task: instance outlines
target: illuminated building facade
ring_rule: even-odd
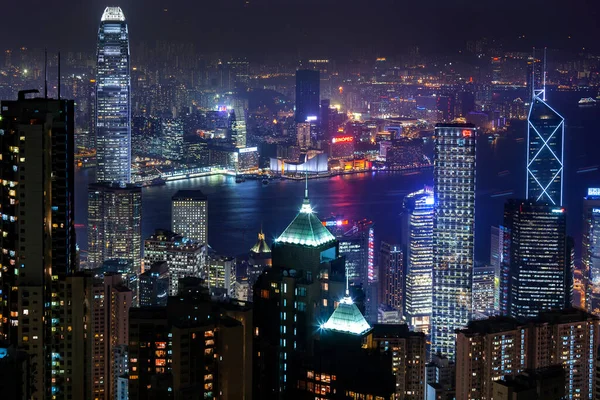
[[[232,109],[229,118],[229,122],[230,140],[233,145],[238,148],[242,148],[246,147],[247,134],[246,115],[247,103],[240,99],[234,100]]]
[[[496,285],[496,272],[494,267],[486,266],[478,266],[473,269],[472,288],[472,299],[473,319],[484,319],[491,316],[496,315],[495,301]]]
[[[141,187],[132,184],[103,182],[90,185],[88,189],[88,269],[100,268],[106,261],[117,259],[128,260],[132,263],[134,271],[141,273],[141,260],[142,254],[141,243],[142,192]]]
[[[143,273],[139,276],[139,294],[140,298],[139,303],[141,307],[166,306],[167,302],[169,284],[168,265],[165,261],[155,263]]]
[[[236,280],[236,268],[235,258],[213,254],[209,254],[206,260],[205,271],[206,282],[212,295],[232,297],[233,293],[233,286]]]
[[[508,293],[508,315],[517,318],[536,317],[542,310],[559,309],[570,306],[570,293],[572,274],[570,263],[570,250],[567,245],[566,228],[566,213],[563,208],[520,200],[509,200],[505,205],[504,225],[509,236],[509,242],[504,262],[507,263],[508,275],[509,279],[502,281],[501,293]]]
[[[504,253],[504,240],[505,230],[503,226],[492,226],[490,238],[491,239],[490,250],[490,266],[494,268],[495,274],[495,294],[494,307],[497,311],[501,312],[500,299],[500,284]]]
[[[542,202],[561,207],[563,203],[563,177],[564,131],[564,118],[545,102],[544,90],[536,91],[528,116],[528,133],[527,174],[526,187],[527,199],[536,202]]]
[[[354,136],[336,136],[331,139],[331,149],[330,153],[332,159],[348,158],[353,157],[354,153]]]
[[[308,122],[301,122],[296,125],[297,137],[297,144],[301,150],[305,151],[311,147],[311,124]]]
[[[600,188],[589,188],[588,193],[583,202],[583,227],[582,250],[582,262],[584,269],[584,273],[587,273],[587,285],[586,302],[588,311],[600,317]]]
[[[246,147],[237,149],[237,165],[238,171],[243,171],[254,170],[258,169],[259,165],[259,159],[260,155],[257,147]]]
[[[434,207],[434,196],[432,190],[426,188],[408,195],[404,201],[403,246],[405,253],[406,266],[405,293],[405,304],[404,315],[408,325],[417,331],[429,333],[432,308],[432,281],[433,259],[433,229]]]
[[[455,330],[464,327],[471,317],[471,281],[474,251],[475,184],[476,130],[472,124],[437,124],[435,131],[434,170],[434,190],[435,208],[433,226],[433,279],[432,322],[431,333],[433,354],[439,352],[453,358],[455,347]]]
[[[165,118],[161,120],[162,157],[168,160],[181,161],[184,155],[184,137],[183,122],[181,119],[171,118]]]
[[[202,243],[207,243],[208,235],[208,198],[199,190],[178,190],[172,198],[172,226],[171,224],[172,231],[185,237]]]
[[[131,182],[131,96],[130,71],[129,37],[128,30],[123,11],[118,7],[107,7],[102,16],[98,32],[97,51],[96,94],[96,110],[97,182]]]
[[[493,396],[493,382],[505,376],[514,376],[527,368],[530,332],[526,327],[521,326],[517,320],[507,317],[499,317],[476,321],[471,321],[468,326],[457,333],[456,352],[456,399],[481,399],[492,400]]]
[[[322,153],[314,156],[303,162],[292,162],[277,158],[270,158],[270,169],[279,173],[285,174],[286,173],[294,174],[308,172],[314,174],[323,173],[328,171],[328,154]]]
[[[404,307],[404,286],[405,282],[404,269],[404,255],[400,245],[391,244],[381,241],[380,258],[379,257],[382,285],[382,302],[396,310],[402,315]]]
[[[594,384],[596,372],[599,328],[600,322],[598,318],[580,309],[566,308],[566,309],[542,312],[536,317],[521,321],[508,317],[494,317],[484,320],[470,322],[467,328],[459,331],[457,336],[456,379],[456,399],[497,399],[493,384],[503,376],[515,376],[527,370],[538,370],[558,365],[562,367],[564,374],[563,384],[566,396],[560,398],[579,399],[594,399]]]
[[[37,399],[48,398],[51,393],[64,393],[70,377],[64,370],[65,355],[64,336],[60,333],[65,327],[59,317],[65,311],[62,305],[65,300],[59,289],[59,282],[76,270],[76,250],[74,220],[74,101],[26,97],[35,91],[20,91],[16,101],[1,101],[0,126],[0,177],[2,181],[0,205],[2,210],[0,243],[3,250],[0,258],[3,268],[0,278],[0,338],[26,352],[30,356],[29,369],[32,379],[28,398]]]
[[[179,280],[186,277],[195,277],[200,278],[204,270],[205,254],[206,247],[201,243],[184,238],[180,241],[167,244],[165,255],[165,260],[167,263],[169,274],[169,296],[176,296],[179,292]]]
[[[351,222],[345,219],[330,218],[322,222],[334,235],[339,243],[339,250],[340,256],[345,256],[345,263],[350,286],[361,286],[366,287],[367,281],[367,272],[369,240],[369,232],[373,225],[371,221],[365,220],[361,220],[351,224]]]
[[[320,111],[319,107],[320,103],[320,72],[317,70],[298,70],[296,71],[295,120],[297,122],[306,122],[312,119],[316,119],[320,115]]]

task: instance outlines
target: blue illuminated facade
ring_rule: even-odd
[[[471,317],[471,281],[474,258],[475,183],[476,149],[476,130],[473,124],[438,124],[435,129],[434,178],[434,189],[435,209],[433,223],[433,288],[431,336],[432,344],[432,353],[440,352],[450,358],[454,358],[455,348],[456,330],[465,327]]]
[[[129,39],[127,24],[122,10],[118,7],[107,7],[103,14],[98,32],[97,53],[96,104],[97,178],[98,182],[122,182],[129,183],[131,178],[131,100]]]
[[[405,218],[405,238],[404,247],[406,255],[405,306],[404,313],[407,323],[415,331],[429,332],[432,307],[432,280],[433,258],[433,233],[434,199],[433,190],[427,188],[408,195],[404,200]]]
[[[547,203],[556,206],[561,206],[563,202],[563,180],[564,124],[564,118],[545,102],[544,90],[539,90],[533,98],[528,118],[528,138],[527,171],[526,189],[527,197],[530,201]]]

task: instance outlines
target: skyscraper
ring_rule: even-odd
[[[583,202],[583,227],[582,250],[582,263],[588,280],[586,302],[588,311],[596,315],[600,315],[600,188],[589,188],[588,193]]]
[[[230,131],[230,138],[231,142],[235,147],[242,148],[246,147],[247,131],[246,112],[247,106],[247,102],[241,99],[234,99],[231,113],[229,117]]]
[[[207,213],[208,209],[208,204],[207,197],[199,190],[178,190],[172,198],[172,231],[185,237],[199,242],[203,244],[207,243],[208,221]]]
[[[128,29],[123,11],[118,7],[107,7],[102,16],[98,32],[97,53],[96,98],[96,110],[97,182],[131,182],[131,115],[130,102],[131,96],[129,40]]]
[[[0,119],[0,177],[2,181],[0,202],[2,211],[0,243],[3,250],[0,258],[3,269],[0,279],[1,300],[0,338],[27,352],[30,357],[29,369],[33,378],[30,398],[41,399],[60,391],[65,381],[65,372],[59,370],[63,365],[65,354],[63,328],[60,318],[64,298],[59,297],[58,282],[76,269],[76,246],[74,224],[74,101],[42,98],[26,98],[26,94],[37,93],[37,89],[19,92],[17,101],[2,101]]]
[[[319,104],[320,96],[320,72],[315,70],[296,70],[296,95],[295,122],[305,122],[312,119],[317,119],[320,114]]]
[[[504,226],[510,239],[504,261],[507,265],[508,274],[504,273],[503,277],[508,276],[508,279],[503,279],[501,293],[508,293],[507,310],[509,315],[516,318],[536,317],[542,310],[559,309],[570,306],[570,281],[572,277],[570,267],[570,250],[567,245],[566,228],[566,214],[563,208],[520,200],[509,200],[505,206]]]
[[[562,206],[563,200],[563,163],[564,141],[564,118],[545,102],[544,90],[536,91],[528,116],[528,133],[527,174],[526,187],[527,199],[536,202],[542,202],[557,206]]]
[[[273,266],[265,271],[258,279],[254,287],[254,373],[254,389],[257,397],[268,398],[276,398],[295,386],[291,379],[301,365],[304,358],[313,355],[316,328],[327,320],[344,291],[344,258],[339,256],[338,243],[334,236],[326,229],[313,211],[306,190],[304,202],[299,212],[291,223],[272,245]]]
[[[139,274],[141,270],[141,218],[142,208],[141,204],[142,194],[141,187],[132,184],[118,183],[104,183],[91,184],[88,189],[88,268],[90,269],[102,267],[105,262],[111,260],[129,260],[135,272]]]
[[[404,273],[404,256],[400,245],[392,244],[382,241],[380,252],[380,270],[382,274],[382,303],[391,307],[396,310],[402,315],[404,306],[404,284],[405,280]]]
[[[433,191],[427,188],[408,195],[404,201],[405,217],[403,229],[403,244],[406,262],[405,299],[405,307],[404,314],[407,322],[415,331],[429,332],[432,306],[432,281],[433,259],[433,233],[434,199]]]
[[[475,126],[471,124],[437,124],[435,131],[434,172],[434,189],[435,209],[433,225],[433,284],[432,333],[432,353],[440,352],[453,358],[455,350],[455,330],[464,327],[471,317],[471,280],[473,265],[474,245],[475,188],[476,136]]]

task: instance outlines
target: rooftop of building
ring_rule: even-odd
[[[334,243],[336,240],[329,230],[325,227],[316,215],[310,204],[308,197],[308,190],[306,190],[305,197],[301,209],[297,215],[280,236],[276,239],[275,243],[282,243],[313,247],[317,247],[327,243]]]
[[[377,339],[382,338],[403,338],[419,336],[420,337],[425,338],[425,334],[421,332],[410,331],[408,325],[404,324],[374,324],[372,328],[373,337]]]
[[[172,196],[172,200],[207,200],[207,196],[200,190],[193,190],[187,189],[189,190],[179,190]]]
[[[260,233],[258,235],[258,239],[254,246],[250,249],[250,252],[256,254],[271,253],[271,250],[267,243],[266,244],[265,236],[261,229]]]
[[[156,229],[154,233],[149,238],[145,239],[146,241],[150,240],[151,241],[169,241],[167,242],[182,240],[183,236],[170,230],[166,229]]]
[[[570,307],[570,308],[541,312],[537,317],[531,320],[531,322],[538,323],[564,324],[571,323],[580,322],[588,320],[593,320],[598,321],[600,318],[582,309]]]
[[[123,12],[121,8],[119,7],[106,7],[101,18],[101,22],[110,21],[125,21],[125,17]]]
[[[458,330],[458,332],[468,336],[471,335],[497,333],[518,329],[517,328],[522,325],[518,320],[511,317],[503,316],[495,316],[486,319],[469,321],[467,328]]]
[[[461,128],[470,129],[474,129],[477,127],[473,124],[469,123],[458,123],[454,122],[452,123],[439,123],[435,125],[435,128]]]
[[[322,324],[321,328],[333,331],[357,335],[361,335],[369,331],[371,328],[358,308],[353,302],[348,294],[343,298],[341,299],[338,305],[326,323]]]

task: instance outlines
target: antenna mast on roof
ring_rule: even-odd
[[[58,53],[58,86],[57,91],[58,89],[58,93],[57,95],[59,101],[61,97],[61,61],[60,50]]]
[[[346,289],[345,293],[348,298],[349,296],[349,279],[348,272],[348,268],[346,265],[345,269],[346,281]]]
[[[47,83],[47,50],[45,47],[45,51],[44,56],[45,54],[44,63],[44,98],[47,99],[48,90]]]
[[[546,101],[546,52],[547,48],[545,46],[544,51],[543,72],[543,100]]]
[[[306,154],[305,159],[305,165],[304,163],[305,171],[305,199],[308,199],[308,167],[307,165],[308,157]]]
[[[536,97],[535,92],[535,66],[536,60],[535,51],[535,47],[533,47],[533,51],[532,70],[532,78],[531,82],[532,92],[532,100]]]

